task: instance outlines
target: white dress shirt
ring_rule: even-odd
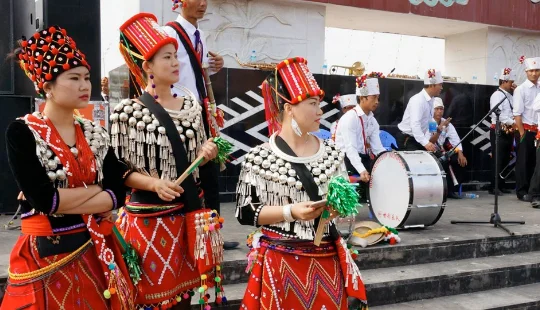
[[[536,114],[533,109],[533,104],[535,99],[540,92],[540,84],[533,84],[529,79],[516,88],[514,91],[513,102],[513,116],[522,116],[522,123],[530,125],[534,125],[538,122]]]
[[[360,106],[357,106],[345,113],[339,120],[336,127],[336,146],[345,152],[349,160],[358,173],[361,173],[366,170],[358,153],[367,154],[364,142],[364,134],[368,142],[374,155],[377,155],[386,150],[383,146],[379,134],[380,132],[379,125],[372,112],[370,112],[367,116]],[[363,128],[359,118],[362,118],[363,122]]]
[[[454,126],[450,123],[444,130],[444,134],[442,133],[440,134],[438,139],[438,143],[440,146],[444,146],[445,141],[447,137],[454,148],[457,145],[456,150],[460,150],[463,151],[463,147],[459,140],[461,140]],[[441,122],[443,122],[447,119],[441,117]]]
[[[336,129],[338,122],[339,121],[336,121],[332,123],[330,128],[330,132],[332,136],[335,135]]]
[[[533,110],[536,112],[538,124],[540,124],[540,94],[538,94],[535,99],[533,105]]]
[[[417,142],[424,146],[429,143],[431,135],[429,132],[429,123],[433,116],[433,102],[434,98],[430,97],[424,88],[422,91],[411,97],[406,107],[402,121],[398,125],[398,127],[403,133],[414,137]]]
[[[189,89],[196,97],[199,101],[200,95],[196,86],[195,74],[190,61],[186,50],[181,42],[175,29],[168,26],[164,26],[163,29],[170,37],[175,38],[178,42],[177,58],[179,62],[179,74],[180,78],[178,82],[174,84],[172,91],[179,95],[188,95],[178,87],[181,85]],[[203,31],[189,22],[180,15],[179,14],[176,21],[184,28],[190,39],[195,49],[195,31],[199,30],[201,40],[203,47],[203,63],[208,63],[208,55],[207,57],[208,50]]]
[[[490,99],[490,110],[494,108],[499,102],[504,99],[503,103],[499,106],[499,110],[502,110],[499,118],[502,125],[503,124],[511,125],[514,123],[512,107],[513,107],[513,97],[510,93],[500,88],[493,93]],[[496,114],[492,112],[491,119],[492,124],[496,124]]]

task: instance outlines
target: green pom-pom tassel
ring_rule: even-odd
[[[213,139],[213,141],[216,145],[218,149],[218,153],[214,161],[220,164],[223,164],[228,161],[230,153],[231,153],[233,148],[233,144],[226,140],[220,137],[217,137]]]
[[[125,250],[125,253],[122,255],[126,264],[128,268],[130,277],[135,285],[141,280],[142,271],[139,262],[139,257],[135,249],[129,244],[128,244]]]
[[[355,187],[359,185],[353,184],[346,179],[342,176],[333,177],[329,182],[328,187],[327,200],[329,205],[338,213],[340,217],[346,217],[358,214],[357,206],[359,206],[358,199],[359,201],[359,196],[357,192]]]

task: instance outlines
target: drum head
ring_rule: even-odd
[[[388,152],[381,155],[376,161],[372,170],[370,184],[369,195],[371,210],[381,224],[393,228],[397,227],[404,221],[410,201],[410,194],[411,192],[407,166],[402,157],[397,152]]]

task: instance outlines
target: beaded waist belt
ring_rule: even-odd
[[[503,124],[501,124],[501,131],[502,131],[508,134],[515,132],[513,131],[515,130],[513,125]],[[495,124],[491,124],[490,129],[496,130],[495,129]]]
[[[149,216],[158,216],[167,214],[172,213],[181,209],[185,206],[182,204],[159,205],[153,204],[129,203],[125,207],[126,212],[136,216],[144,217]]]
[[[313,241],[307,240],[279,239],[273,238],[264,234],[260,240],[260,246],[265,247],[280,252],[304,256],[321,257],[334,256],[337,252],[335,244],[330,238],[324,238],[319,247],[314,245]]]
[[[148,203],[134,202],[130,202],[126,204],[125,209],[127,213],[140,217],[148,217],[161,216],[175,212],[179,211],[184,207],[184,203],[174,203],[176,202],[159,204],[160,203]],[[199,193],[199,197],[201,201],[201,208],[205,207],[204,206],[204,192],[201,190]]]
[[[92,240],[88,240],[88,241],[76,250],[71,253],[63,258],[43,268],[38,269],[30,272],[22,273],[14,273],[8,270],[9,280],[13,280],[17,281],[17,283],[13,283],[10,281],[10,285],[17,286],[21,286],[41,280],[48,277],[64,267],[81,256],[93,245]]]
[[[538,128],[537,129],[537,125],[535,125],[523,124],[524,131],[525,130],[533,132],[537,132]]]

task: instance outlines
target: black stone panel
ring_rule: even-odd
[[[225,69],[212,77],[214,90],[218,106],[223,105],[235,112],[235,116],[225,112],[226,126],[222,131],[238,148],[232,155],[231,163],[227,164],[227,171],[221,175],[227,183],[232,182],[239,172],[239,160],[251,148],[264,142],[262,138],[268,136],[267,128],[263,125],[265,121],[264,104],[259,101],[262,97],[260,85],[269,72],[244,69]],[[496,86],[454,83],[445,83],[441,94],[445,107],[445,117],[452,117],[452,122],[461,137],[465,136],[476,122],[480,121],[489,110],[489,99],[492,93],[496,90]],[[423,81],[417,80],[391,79],[379,79],[381,93],[378,108],[374,113],[382,129],[395,136],[398,132],[397,125],[401,120],[409,99],[423,89]],[[464,142],[465,154],[469,163],[466,169],[464,182],[490,182],[490,156],[491,148],[480,149],[489,143],[489,138],[481,138],[481,133],[475,131]],[[320,129],[328,130],[328,126],[338,118],[341,114],[331,110],[338,109],[336,105],[331,104],[332,98],[337,94],[350,94],[355,92],[355,77],[348,76],[326,75],[315,74],[316,79],[325,92],[323,111],[325,115]],[[478,128],[484,132],[488,130],[487,125],[483,124]],[[249,130],[257,126],[261,126],[255,134]],[[224,190],[230,194],[231,188],[227,186]],[[260,97],[254,99],[253,92]],[[474,145],[470,142],[478,138]],[[240,100],[244,104],[237,104]],[[489,117],[486,122],[491,122]]]

